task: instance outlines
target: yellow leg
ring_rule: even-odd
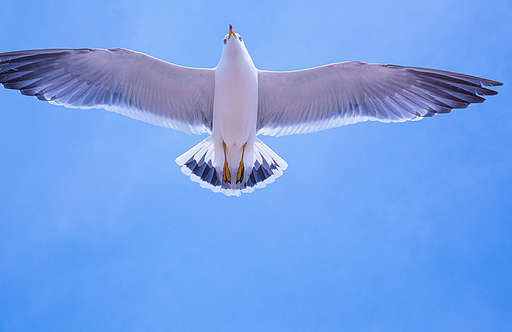
[[[225,160],[223,170],[223,181],[226,182],[231,183],[231,177],[228,165],[226,153],[226,145],[224,141],[223,143],[222,142],[223,146]]]
[[[244,165],[243,160],[245,149],[247,142],[243,145],[243,147],[241,161],[240,161],[238,170],[237,175],[236,183],[242,182],[244,173]]]

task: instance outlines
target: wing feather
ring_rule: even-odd
[[[40,100],[67,107],[88,109],[93,108],[101,108],[154,124],[184,131],[188,133],[199,133],[211,131],[212,125],[214,85],[214,70],[190,68],[174,65],[140,53],[123,49],[47,49],[12,52],[0,54],[0,82],[5,88],[18,90],[25,95],[34,96]]]
[[[480,96],[495,95],[496,91],[483,87],[503,85],[502,83],[477,77],[456,73],[431,69],[366,63],[362,62],[344,62],[299,71],[283,72],[259,71],[259,97],[257,130],[259,134],[278,136],[312,132],[363,121],[400,122],[430,117],[438,113],[448,113],[455,108],[466,108],[472,103],[480,103],[486,100]]]

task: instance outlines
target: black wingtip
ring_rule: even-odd
[[[505,84],[503,83],[498,81],[486,80],[484,81],[483,81],[480,83],[484,86],[494,87],[495,86],[502,86]]]

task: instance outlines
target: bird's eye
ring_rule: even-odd
[[[239,38],[238,38],[240,42],[242,41],[242,37],[240,35]]]
[[[225,38],[223,41],[224,45],[225,44],[227,43],[227,39]]]

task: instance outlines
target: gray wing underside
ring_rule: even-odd
[[[21,94],[33,96],[53,104],[82,109],[101,108],[153,124],[184,131],[188,133],[199,133],[211,131],[212,125],[214,86],[214,69],[194,69],[171,64],[140,53],[124,49],[78,49],[74,50],[54,49],[52,50],[34,50],[4,53],[0,54],[0,82],[5,88],[20,90]]]
[[[440,113],[448,113],[455,108],[466,108],[472,103],[480,103],[486,100],[478,95],[494,95],[498,92],[482,87],[503,85],[502,83],[467,75],[430,69],[365,63],[361,62],[344,62],[304,70],[287,72],[260,71],[258,79],[259,87],[258,121],[257,126],[258,134],[278,136],[313,132],[363,121],[398,122],[417,120]]]

